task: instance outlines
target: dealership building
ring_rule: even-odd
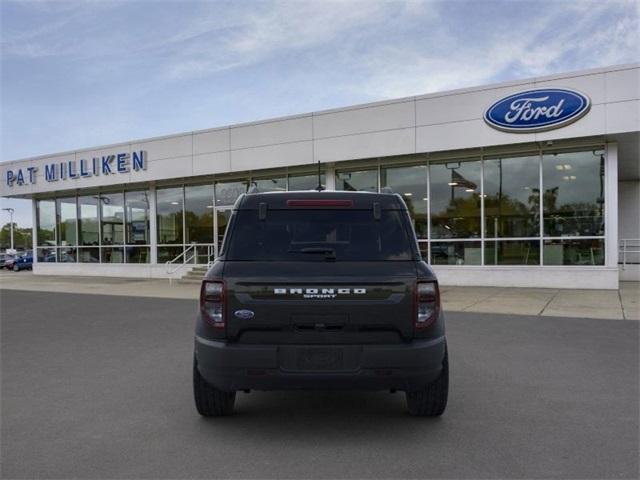
[[[77,150],[2,163],[0,196],[33,199],[34,273],[39,274],[144,277],[180,277],[195,264],[208,264],[218,253],[234,201],[251,188],[261,191],[310,190],[322,183],[330,197],[332,190],[392,191],[402,195],[410,211],[422,253],[444,285],[470,285],[616,289],[620,280],[640,280],[640,64],[617,66],[436,93]]]

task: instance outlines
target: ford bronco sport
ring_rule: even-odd
[[[237,390],[356,389],[405,391],[409,413],[420,416],[439,416],[445,411],[448,393],[448,356],[438,283],[430,267],[422,260],[406,205],[398,194],[351,192],[310,192],[246,193],[237,200],[226,232],[221,252],[203,280],[196,328],[193,376],[195,401],[198,412],[204,416],[220,416],[232,413]]]

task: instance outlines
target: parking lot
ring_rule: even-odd
[[[12,290],[0,290],[2,333],[2,478],[338,478],[638,478],[638,322],[631,321],[467,313],[448,313],[451,378],[450,404],[443,418],[433,420],[409,417],[401,394],[349,392],[262,393],[239,394],[236,414],[229,418],[204,420],[195,413],[191,392],[192,333],[196,303],[193,299],[150,298]]]

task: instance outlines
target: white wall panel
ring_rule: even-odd
[[[236,171],[259,170],[259,169],[299,165],[312,163],[312,141],[289,143],[284,144],[235,150],[231,152],[231,170]]]
[[[272,121],[244,126],[232,127],[230,130],[231,147],[233,150],[238,149],[311,140],[312,136],[312,124],[311,115],[305,117],[281,120],[282,121]]]
[[[618,268],[590,267],[498,267],[469,267],[433,265],[433,269],[437,276],[440,284],[444,286],[482,286],[539,288],[610,289],[614,290],[618,288]]]
[[[536,140],[541,141],[577,137],[601,135],[605,130],[606,121],[605,114],[605,104],[592,105],[589,112],[582,118],[564,127],[558,129],[541,132],[536,134]]]
[[[504,97],[524,90],[534,88],[532,83],[515,86],[459,94],[425,98],[416,101],[416,124],[420,126],[463,121],[482,118],[485,110],[494,103]]]
[[[229,128],[225,128],[216,130],[198,133],[194,133],[193,138],[193,151],[194,155],[199,155],[199,154],[229,150],[230,146],[229,137]]]
[[[606,133],[636,132],[640,130],[640,100],[633,100],[629,101],[606,104]]]
[[[320,139],[315,141],[315,161],[328,162],[347,159],[367,158],[415,153],[415,128],[407,128],[400,130],[383,131],[379,132]]]
[[[606,73],[606,102],[614,102],[638,99],[640,98],[640,68],[632,68],[634,69],[623,70]]]
[[[418,127],[416,131],[416,151],[421,152],[437,151],[495,145],[511,144],[534,141],[536,134],[517,134],[504,132],[491,128],[481,119],[469,121]]]
[[[185,156],[177,158],[169,158],[148,162],[146,170],[133,173],[132,180],[136,181],[157,180],[188,177],[193,175],[192,156]]]
[[[136,143],[131,143],[131,150],[136,151],[143,150],[147,152],[147,157],[149,161],[153,161],[168,158],[186,156],[192,154],[192,134],[183,135],[167,138]]]
[[[605,102],[605,75],[601,73],[592,75],[576,76],[546,81],[535,81],[535,88],[568,88],[578,90],[586,94],[590,97],[592,104],[599,104]]]
[[[231,155],[229,151],[224,151],[220,152],[209,153],[198,155],[194,155],[193,160],[193,175],[201,175],[230,172],[231,168]]]
[[[413,101],[360,108],[328,113],[321,113],[314,116],[314,135],[316,139],[338,136],[405,128],[414,126],[415,114]]]

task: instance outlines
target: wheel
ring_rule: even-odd
[[[213,417],[229,415],[233,412],[236,394],[236,392],[225,392],[217,389],[208,383],[199,373],[196,360],[194,358],[193,373],[193,379],[194,395],[196,407],[199,414],[206,417]]]
[[[416,416],[439,416],[443,414],[447,405],[449,376],[448,363],[448,353],[445,345],[445,353],[443,361],[442,370],[438,378],[424,389],[419,391],[406,392],[407,407],[410,414]]]
[[[13,265],[13,270],[14,272],[18,272],[20,270],[18,265],[16,264]]]

